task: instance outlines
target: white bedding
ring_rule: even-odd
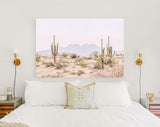
[[[105,106],[98,107],[100,108],[98,109],[92,110],[80,109],[72,110],[64,109],[64,106],[29,106],[25,104],[24,104],[8,115],[0,120],[0,121],[13,122],[23,122],[27,124],[31,127],[160,127],[160,119],[157,117],[153,115],[139,104],[133,101],[133,105],[128,107]]]

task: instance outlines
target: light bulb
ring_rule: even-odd
[[[15,49],[13,50],[14,54],[17,54],[19,52],[17,51],[19,50]]]

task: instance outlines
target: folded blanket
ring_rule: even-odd
[[[0,122],[0,127],[30,127],[27,125],[22,123],[16,122]]]

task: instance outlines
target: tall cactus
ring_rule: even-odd
[[[112,57],[113,55],[113,50],[111,45],[110,47],[110,36],[108,36],[108,43],[106,47],[107,56]]]
[[[115,62],[115,57],[114,59],[115,51],[113,53],[113,49],[111,45],[110,47],[110,36],[108,36],[108,44],[106,46],[107,55],[109,58],[107,62],[108,63],[110,64]]]
[[[55,35],[53,35],[53,43],[51,45],[51,51],[54,58],[54,63],[56,63],[56,57],[58,54],[58,47],[59,43],[56,44],[55,39]]]
[[[103,48],[103,39],[101,39],[101,53],[100,57],[101,59],[102,69],[104,69],[104,58],[105,52],[105,48]]]
[[[104,56],[105,52],[105,48],[103,48],[103,39],[101,39],[101,55]]]

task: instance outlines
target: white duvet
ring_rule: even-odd
[[[21,106],[11,113],[5,117],[0,120],[0,121],[11,122],[22,122],[30,126],[31,127],[160,127],[160,119],[152,114],[147,110],[144,108],[139,104],[133,101],[133,105],[129,107],[104,106],[99,106],[98,109],[92,110],[88,110],[78,109],[74,110],[64,109],[64,106],[29,106],[25,104]]]

